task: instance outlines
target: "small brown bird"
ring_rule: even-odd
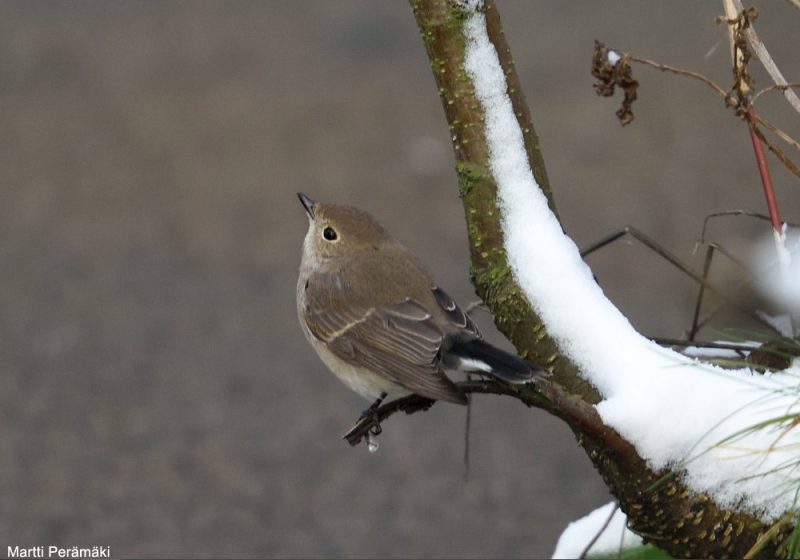
[[[457,370],[490,375],[510,383],[527,383],[547,374],[529,362],[499,349],[482,340],[480,332],[466,313],[439,287],[425,268],[411,252],[392,238],[383,226],[365,212],[352,207],[317,203],[303,193],[297,193],[309,217],[309,228],[305,237],[297,287],[297,306],[300,323],[306,336],[327,367],[353,390],[374,402],[365,414],[373,412],[390,391],[403,389],[431,399],[467,404],[467,396],[445,375],[443,370]]]

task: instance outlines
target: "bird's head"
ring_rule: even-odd
[[[320,203],[301,193],[297,194],[309,218],[309,228],[304,241],[304,259],[312,258],[318,261],[328,261],[355,257],[363,251],[379,250],[383,244],[393,242],[386,229],[369,214],[355,207]]]

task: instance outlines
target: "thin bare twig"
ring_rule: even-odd
[[[800,10],[800,0],[786,0],[791,6],[799,10]]]
[[[770,151],[794,174],[800,178],[800,168],[792,162],[784,152],[768,139],[757,126],[752,127],[756,134],[767,146]]]
[[[753,103],[763,94],[774,91],[783,91],[787,89],[794,88],[800,88],[800,84],[796,83],[791,83],[783,85],[774,84],[770,86],[764,88],[760,90],[753,96],[752,101]]]
[[[612,234],[581,251],[581,256],[585,257],[590,254],[626,235],[630,235],[645,246],[656,253],[700,285],[705,285],[707,290],[715,295],[728,305],[770,330],[775,331],[775,327],[770,324],[757,314],[738,303],[736,298],[728,296],[719,288],[704,279],[691,270],[691,268],[652,239],[639,230],[631,226],[627,226],[621,230]]]
[[[793,146],[796,150],[800,151],[800,142],[798,142],[792,138],[787,134],[776,126],[762,117],[761,115],[756,113],[755,116],[756,121],[775,134],[785,142]]]
[[[704,297],[706,285],[715,248],[713,245],[708,245],[703,267],[702,283],[700,284],[691,326],[688,337],[690,341],[694,339],[699,329],[698,323]]]
[[[749,128],[750,134],[760,173],[767,206],[773,227],[776,232],[782,231],[782,223],[780,217],[779,209],[768,164],[761,140],[755,129],[755,125],[753,123]],[[747,110],[748,119],[751,123],[756,120],[754,107],[751,105]]]
[[[766,221],[770,221],[770,217],[762,213],[741,209],[729,210],[716,212],[708,214],[704,220],[698,244],[702,244],[706,242],[706,232],[711,219],[722,217],[739,216],[743,216],[760,219]],[[790,227],[800,227],[800,223],[784,222]],[[737,259],[733,258],[732,255],[725,254],[735,262],[741,266],[744,265]],[[724,249],[720,246],[715,246],[719,251]]]
[[[662,346],[682,347],[685,348],[690,347],[725,350],[730,350],[742,353],[752,351],[755,347],[742,344],[723,342],[700,341],[676,339],[664,338],[652,338],[653,341]]]
[[[578,558],[582,560],[586,558],[590,550],[609,526],[614,516],[619,508],[619,504],[615,503],[614,507],[612,508],[611,512],[603,524],[586,546],[578,557]]]
[[[785,239],[777,200],[763,144],[766,140],[757,128],[757,114],[751,99],[753,80],[748,71],[748,63],[751,57],[751,51],[748,44],[755,50],[763,49],[758,56],[778,84],[785,85],[787,83],[774,64],[772,72],[766,61],[773,62],[753,30],[752,23],[758,16],[757,10],[753,8],[744,9],[740,0],[722,0],[728,18],[727,23],[734,69],[735,82],[733,88],[738,100],[737,113],[746,119],[762,183],[766,203],[773,228],[775,248],[781,268],[781,274],[788,274],[788,254],[785,247]],[[784,89],[785,94],[794,92],[789,89]],[[796,108],[800,113],[800,100]],[[791,104],[792,99],[787,96]]]
[[[741,96],[749,94],[749,77],[745,73],[749,55],[746,48],[738,48],[734,25],[740,21],[740,17],[743,13],[743,8],[737,8],[734,4],[732,0],[722,0],[723,6],[725,12],[727,27],[726,26],[730,47],[730,51],[736,82],[734,88]],[[718,17],[718,24],[721,20]]]
[[[712,80],[702,74],[659,63],[655,61],[631,55],[630,60],[647,65],[659,70],[697,79],[706,84],[719,95],[724,98],[729,106],[735,106],[736,102],[732,95]],[[766,144],[768,148],[791,172],[800,177],[800,168],[779,148],[773,143],[765,138],[759,129],[757,133]],[[756,113],[753,116],[756,122],[762,125],[791,146],[800,151],[800,142],[795,140],[781,129],[771,123]],[[773,86],[777,89],[784,86]],[[759,94],[766,91],[762,90]]]
[[[659,70],[697,79],[706,84],[719,95],[725,99],[728,105],[735,106],[736,102],[730,92],[726,91],[714,81],[702,74],[664,64],[648,59],[630,55],[630,60],[647,65]],[[800,151],[800,142],[795,140],[785,132],[756,113],[754,117],[757,122],[769,130],[785,142]],[[772,143],[764,138],[762,133],[762,139],[768,147],[785,166],[800,178],[800,169],[788,157],[785,153]],[[754,96],[753,102],[758,95],[772,89],[779,89],[791,87],[800,87],[800,84],[788,84],[784,86],[775,85],[760,91]]]
[[[737,97],[703,74],[660,63],[652,60],[624,53],[628,60],[646,65],[658,70],[696,79],[706,84],[718,95],[723,98],[728,106],[736,108],[738,114],[747,117],[745,108]],[[751,122],[760,124],[800,152],[800,142],[795,140],[785,132],[756,113],[753,112]],[[791,172],[800,177],[800,168],[779,148],[773,143],[765,138],[760,130],[756,132],[768,148]],[[792,87],[800,87],[800,84],[787,84],[783,85],[775,85],[758,92],[748,104],[750,106],[757,96],[770,90],[779,89],[788,89]],[[745,90],[749,91],[749,86],[741,80],[734,86],[744,94]]]
[[[751,25],[744,31],[753,50],[759,60],[772,78],[776,85],[783,86],[788,86],[789,84],[772,58],[763,42],[759,38],[755,30]],[[784,96],[792,107],[800,114],[800,99],[794,91],[790,88],[785,88],[783,91]],[[739,14],[744,10],[741,0],[724,0],[733,4]]]
[[[701,233],[697,243],[700,244],[705,243],[708,226],[711,219],[720,217],[741,216],[751,217],[769,221],[770,217],[761,213],[742,209],[738,209],[734,210],[729,210],[710,213],[705,218],[701,229]]]
[[[700,73],[682,69],[661,63],[648,59],[630,55],[630,60],[650,66],[661,71],[669,72],[675,74],[694,78],[699,80],[711,87],[717,94],[724,98],[728,97],[729,93],[711,79]]]
[[[772,67],[777,71],[777,76],[773,75],[774,81],[783,91],[790,103],[797,97],[779,71],[752,28],[752,20],[758,16],[754,8],[745,11],[740,0],[723,0],[727,20],[732,59],[736,78],[734,88],[742,105],[739,110],[749,123],[750,133],[762,178],[769,175],[766,160],[759,159],[758,150],[762,149],[759,140],[765,143],[768,147],[789,170],[800,178],[800,169],[756,127],[758,122],[798,150],[800,145],[787,134],[758,115],[752,105],[752,99],[749,98],[751,81],[746,68],[750,55],[747,45],[748,41],[758,57],[768,70]],[[765,182],[764,187],[767,194],[767,201],[774,224],[775,220],[774,208],[770,204],[770,192],[771,184]],[[800,112],[800,100],[795,108]]]

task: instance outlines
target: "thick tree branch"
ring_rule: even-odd
[[[487,145],[483,127],[483,113],[468,76],[463,68],[465,41],[462,28],[467,12],[455,1],[412,0],[411,4],[427,50],[453,141],[460,192],[464,204],[470,241],[472,267],[471,274],[477,293],[492,311],[498,328],[514,343],[521,355],[550,369],[562,386],[592,402],[599,402],[599,395],[593,387],[579,376],[576,370],[559,352],[554,342],[514,281],[503,248],[503,237],[496,200],[496,185],[489,169]],[[525,145],[537,180],[547,193],[551,208],[555,209],[531,116],[504,37],[497,12],[490,2],[486,11],[490,35],[497,46],[509,83],[509,93],[523,133]]]
[[[570,425],[579,426],[581,431],[603,441],[606,446],[625,453],[632,453],[632,447],[614,431],[605,426],[594,408],[579,397],[567,392],[559,385],[546,380],[526,385],[513,385],[487,378],[456,383],[467,394],[485,394],[506,395],[517,399],[530,407],[542,408],[566,420]],[[413,413],[429,409],[436,402],[416,394],[412,394],[386,403],[379,407],[374,415],[362,417],[343,437],[352,445],[357,445],[369,431],[397,412]]]
[[[555,382],[544,381],[531,385],[511,385],[489,379],[457,383],[465,393],[505,395],[519,400],[530,407],[541,408],[564,420],[571,428],[628,517],[629,526],[646,540],[666,550],[675,557],[742,557],[758,543],[758,557],[771,558],[786,552],[778,547],[791,531],[791,525],[784,520],[770,528],[749,515],[719,508],[708,495],[691,493],[673,473],[652,472],[630,443],[603,423],[595,408],[576,395],[568,393]],[[413,394],[384,404],[378,409],[375,416],[362,418],[342,437],[355,446],[376,426],[397,412],[413,413],[429,409],[435,402]]]
[[[676,556],[705,557],[743,556],[770,529],[752,516],[719,508],[708,495],[691,493],[680,480],[680,475],[664,478],[664,473],[652,471],[630,443],[603,423],[593,405],[601,399],[596,390],[579,376],[575,368],[559,351],[513,278],[506,258],[497,200],[497,185],[491,172],[482,110],[464,66],[466,40],[463,27],[470,10],[461,0],[410,0],[430,61],[453,141],[460,192],[465,208],[472,259],[472,277],[478,293],[491,310],[499,329],[513,342],[521,354],[554,371],[552,381],[529,386],[512,386],[490,381],[469,382],[462,385],[465,391],[500,394],[516,398],[528,405],[542,408],[563,419],[571,428],[628,517],[630,527],[646,539]],[[485,13],[489,38],[496,49],[507,80],[507,90],[524,137],[525,145],[534,175],[555,210],[530,112],[521,89],[496,8],[490,0],[481,9]],[[758,554],[768,558],[780,553],[778,546],[790,530],[789,526],[774,529]],[[399,404],[389,403],[377,415],[384,418],[398,410],[425,404],[414,396]],[[370,427],[370,419],[353,427],[346,438],[356,444]]]

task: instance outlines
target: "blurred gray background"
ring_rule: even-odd
[[[469,279],[466,237],[446,125],[421,41],[406,2],[306,1],[292,2],[5,2],[0,5],[0,345],[0,545],[111,546],[115,557],[525,557],[549,555],[563,526],[610,499],[604,486],[566,427],[546,414],[501,398],[476,398],[472,434],[472,473],[465,483],[462,461],[464,409],[448,405],[387,421],[378,454],[350,447],[339,438],[367,404],[333,378],[310,350],[296,322],[294,282],[307,221],[294,193],[367,208],[429,264],[442,284],[464,305],[475,298]],[[688,261],[704,215],[732,208],[764,209],[747,130],[705,85],[635,67],[641,85],[635,123],[622,130],[614,115],[619,101],[596,97],[589,72],[593,39],[661,61],[704,72],[727,87],[730,75],[725,31],[712,20],[723,10],[718,2],[497,2],[534,116],[564,227],[582,246],[626,224],[636,225]],[[646,335],[680,336],[690,322],[694,285],[637,244],[620,243],[589,259],[605,291]],[[800,13],[778,1],[763,4],[757,27],[790,81],[800,80],[796,46]],[[767,230],[763,223],[731,218],[712,227],[712,237],[738,251]],[[785,218],[800,220],[798,182],[771,160]],[[798,119],[776,95],[766,95],[759,105],[770,118],[798,136]],[[488,316],[479,315],[480,326],[501,344]]]

